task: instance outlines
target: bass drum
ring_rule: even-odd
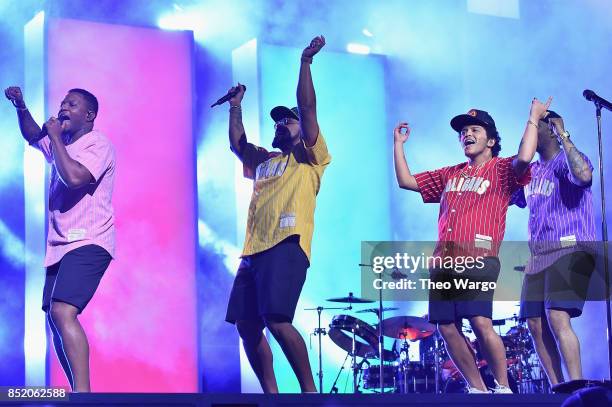
[[[444,388],[445,393],[467,393],[467,386],[465,381],[460,375],[457,377],[452,377],[448,379],[445,383]],[[487,365],[486,365],[479,368],[480,374],[485,384],[489,388],[495,388],[495,382],[494,377]],[[518,394],[518,389],[517,382],[510,370],[508,370],[508,374],[509,386],[513,393]]]

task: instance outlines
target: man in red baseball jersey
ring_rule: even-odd
[[[528,166],[535,154],[537,143],[537,122],[545,115],[551,99],[545,105],[534,98],[531,106],[530,113],[517,155],[505,158],[497,157],[501,149],[499,134],[492,118],[486,111],[472,109],[466,114],[454,117],[451,121],[451,127],[459,133],[459,140],[468,161],[460,164],[415,174],[411,173],[405,158],[403,147],[411,132],[407,123],[399,123],[394,130],[394,158],[396,175],[400,188],[420,193],[425,203],[440,203],[438,226],[438,241],[433,255],[458,257],[477,254],[482,258],[482,266],[471,270],[477,278],[496,282],[500,267],[497,256],[498,246],[504,236],[506,213],[512,194],[529,182]],[[494,331],[492,323],[492,308],[493,290],[482,292],[477,301],[465,299],[462,293],[442,291],[430,291],[429,312],[429,322],[436,323],[451,358],[465,379],[470,393],[488,392],[476,366],[473,352],[469,348],[459,327],[463,318],[468,319],[480,345],[483,354],[496,379],[495,393],[511,393],[506,370],[505,351],[501,338]],[[432,281],[440,281],[453,274],[453,270],[431,268]]]

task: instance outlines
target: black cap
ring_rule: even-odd
[[[488,112],[476,109],[471,109],[465,114],[459,115],[453,118],[450,123],[451,127],[456,131],[460,133],[464,126],[471,125],[479,125],[486,128],[494,129],[496,130],[495,122]]]
[[[270,115],[272,119],[273,119],[275,123],[285,118],[292,118],[299,121],[299,113],[297,107],[290,108],[283,106],[276,106],[270,111]]]

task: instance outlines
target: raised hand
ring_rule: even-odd
[[[321,50],[326,43],[325,40],[324,36],[321,35],[316,37],[312,39],[308,47],[307,47],[303,50],[302,57],[312,58],[315,55]]]
[[[233,92],[237,90],[238,90],[236,94],[236,95],[229,99],[230,106],[238,106],[240,105],[245,93],[246,89],[238,82],[237,86],[233,87],[228,90],[228,92]]]
[[[12,86],[5,89],[5,95],[12,103],[16,108],[20,108],[22,109],[26,107],[20,87],[14,86]]]
[[[408,140],[410,133],[410,128],[407,122],[401,122],[395,127],[394,132],[394,142],[399,143],[404,143]],[[405,129],[404,133],[402,130]]]
[[[546,103],[540,102],[537,98],[533,98],[530,111],[530,118],[535,120],[539,120],[545,118],[549,107],[552,101],[552,97],[549,97]]]

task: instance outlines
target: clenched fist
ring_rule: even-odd
[[[12,86],[5,89],[5,95],[11,102],[16,108],[20,108],[22,109],[26,107],[20,87],[14,86]]]

